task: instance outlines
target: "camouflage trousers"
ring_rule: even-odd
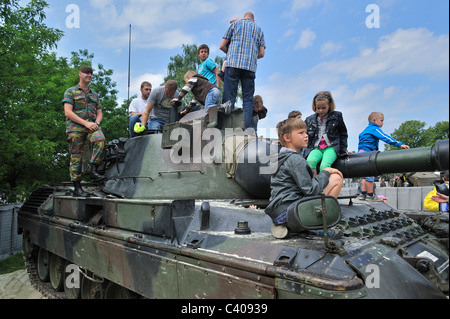
[[[100,130],[93,132],[68,132],[68,139],[71,157],[70,161],[70,165],[69,169],[71,181],[81,181],[82,177],[82,161],[83,149],[86,139],[92,144],[93,148],[92,154],[90,160],[90,164],[96,165],[100,164],[102,160],[102,156],[105,148],[105,138],[103,132]]]

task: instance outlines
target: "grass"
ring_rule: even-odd
[[[2,275],[8,273],[13,272],[20,269],[25,269],[25,263],[21,252],[16,254],[11,256],[5,259],[0,261],[0,275]]]

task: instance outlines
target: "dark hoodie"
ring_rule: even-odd
[[[326,171],[321,171],[314,179],[312,170],[302,155],[288,148],[282,148],[278,155],[278,168],[271,178],[271,193],[270,202],[265,211],[272,219],[275,218],[288,208],[290,204],[306,196],[310,196],[319,195],[328,184],[330,174]]]

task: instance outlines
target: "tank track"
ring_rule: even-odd
[[[49,299],[66,299],[64,292],[59,292],[55,291],[49,282],[44,282],[40,280],[38,275],[37,268],[37,258],[35,257],[26,258],[24,253],[24,258],[27,271],[31,284],[31,285],[43,295]]]
[[[33,246],[28,252],[28,257],[27,255],[27,251],[23,249],[23,258],[25,262],[26,269],[30,280],[31,285],[45,297],[49,299],[67,299],[65,291],[56,291],[51,285],[50,281],[42,281],[39,276],[38,271],[38,256],[37,252],[40,248],[38,246],[32,245]],[[130,298],[133,299],[147,299],[142,296],[135,293],[130,292]],[[101,299],[105,298],[106,287],[102,287]],[[83,294],[77,297],[83,299]]]

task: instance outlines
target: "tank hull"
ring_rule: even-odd
[[[355,298],[445,298],[448,293],[448,218],[446,237],[436,226],[446,222],[439,219],[423,222],[416,221],[383,203],[353,203],[355,196],[340,199],[337,207],[339,219],[334,222],[345,234],[341,239],[332,240],[306,232],[292,233],[288,239],[276,239],[271,232],[272,220],[264,212],[270,193],[270,176],[276,167],[278,145],[242,133],[243,109],[234,110],[230,115],[218,115],[216,107],[187,115],[183,121],[165,126],[162,133],[111,142],[108,147],[104,184],[83,184],[90,197],[75,197],[70,184],[36,190],[18,213],[19,233],[23,234],[23,249],[32,281],[48,296],[53,298],[212,298],[216,299]],[[422,171],[448,168],[448,141],[435,146],[410,152],[402,151],[380,153],[354,154],[336,161],[346,177],[376,175],[387,171],[402,171],[406,167]],[[320,215],[326,225],[326,204],[322,197],[322,206],[311,206],[306,210],[293,208],[299,214],[314,214],[316,221]],[[249,205],[256,205],[261,209],[250,209]],[[203,139],[211,135],[214,140]]]
[[[82,273],[89,271],[105,282],[112,282],[143,298],[259,298],[263,299],[292,298],[445,298],[445,294],[414,267],[408,259],[399,255],[399,251],[408,256],[428,255],[437,258],[432,267],[441,268],[448,259],[448,254],[442,246],[432,244],[433,237],[405,215],[382,203],[356,204],[342,203],[342,226],[346,232],[342,253],[331,253],[325,248],[322,238],[306,238],[301,234],[286,240],[277,240],[270,233],[271,219],[261,211],[241,207],[227,201],[148,201],[139,204],[147,208],[148,217],[137,211],[133,200],[127,202],[128,207],[117,206],[121,199],[91,198],[89,205],[98,207],[103,219],[98,220],[94,211],[88,216],[75,216],[80,200],[61,195],[55,191],[45,210],[42,206],[39,213],[20,211],[19,222],[22,231],[27,233],[32,244],[79,266],[83,271],[78,275],[80,284],[86,280]],[[237,223],[242,220],[247,221],[252,233],[245,235],[235,234]],[[57,207],[74,207],[73,214],[67,209],[58,211]],[[144,229],[139,219],[152,222]],[[160,224],[170,225],[162,233]],[[448,291],[448,268],[445,273]],[[392,243],[383,239],[393,238]]]

